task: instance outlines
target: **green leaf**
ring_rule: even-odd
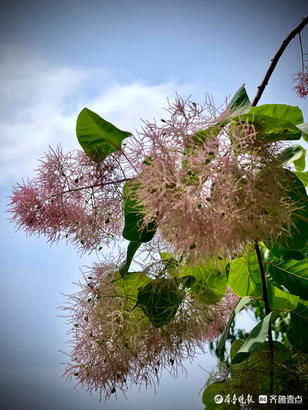
[[[294,160],[294,164],[296,171],[304,171],[304,170],[306,166],[306,151],[302,146],[298,146],[301,148],[302,153],[300,157],[298,159]]]
[[[238,363],[231,363],[231,371],[235,369],[235,375],[241,367],[243,369],[260,370],[264,365],[265,374],[267,373],[266,368],[269,364],[268,357],[269,349],[269,345],[268,341],[262,343],[259,347],[257,351],[250,353],[247,361]],[[278,369],[279,364],[287,362],[291,357],[291,353],[289,349],[283,344],[277,341],[273,341],[274,353],[274,363]],[[245,341],[241,339],[236,339],[232,344],[230,351],[231,362],[234,357],[241,348],[244,345]]]
[[[231,363],[234,357],[243,345],[245,342],[245,340],[241,339],[236,339],[232,344],[230,350],[230,355]]]
[[[141,242],[133,241],[132,241],[128,244],[126,260],[122,263],[119,269],[119,272],[122,277],[125,277],[128,272],[130,266],[134,256],[141,244]]]
[[[302,136],[307,143],[308,141],[308,122],[304,122],[306,123],[298,124],[297,123],[297,128],[302,131]]]
[[[273,142],[283,140],[295,140],[300,139],[302,133],[296,125],[303,121],[302,111],[297,107],[280,104],[266,104],[251,108],[248,113],[239,115],[241,116],[234,121],[247,121],[254,124],[258,137],[265,142]]]
[[[251,104],[245,88],[245,84],[244,83],[234,95],[228,104],[231,114],[236,115],[247,112],[251,106]]]
[[[212,410],[217,408],[220,409],[224,409],[229,408],[229,405],[223,402],[223,400],[221,404],[215,402],[214,397],[218,395],[223,397],[221,398],[223,398],[230,392],[227,385],[225,383],[219,382],[215,382],[207,386],[203,393],[202,397],[202,401],[205,406],[206,404],[206,410]]]
[[[266,267],[268,275],[273,284],[282,290],[283,290],[292,294],[308,300],[308,258],[301,260],[296,260],[292,259],[286,260],[281,260],[274,258],[266,262]]]
[[[273,285],[269,282],[267,284],[267,289],[270,308],[273,311],[290,311],[295,310],[297,306],[299,301],[299,297],[284,291]]]
[[[239,114],[247,112],[251,106],[251,104],[245,88],[245,83],[240,88],[235,94],[230,101],[228,105],[230,112],[233,116],[238,116]],[[205,142],[215,140],[221,131],[224,126],[227,125],[228,121],[222,121],[204,130],[199,130],[201,131],[196,132],[192,138],[195,144],[198,145]]]
[[[195,147],[199,145],[203,146],[203,143],[209,143],[209,142],[213,143],[217,138],[222,129],[227,123],[226,121],[222,121],[204,130],[197,131],[193,136],[192,139],[194,146]],[[185,153],[190,155],[190,151],[186,149]],[[190,148],[192,147],[187,147]]]
[[[287,186],[285,196],[295,204],[296,208],[291,215],[291,221],[292,225],[289,232],[285,232],[273,243],[269,241],[268,246],[277,256],[281,248],[287,251],[299,251],[304,249],[307,243],[308,235],[308,200],[306,191],[304,186],[297,176],[292,172],[286,169],[283,170],[284,175],[280,181],[281,185]]]
[[[252,301],[251,297],[246,296],[248,297],[245,297],[241,298],[233,310],[230,316],[226,326],[223,333],[220,338],[217,345],[217,348],[220,355],[223,352],[225,344],[229,334],[230,327],[234,320],[236,315],[248,304]]]
[[[251,353],[256,352],[262,345],[267,338],[268,330],[271,318],[272,313],[269,313],[264,319],[255,326],[248,337],[245,342],[242,346],[237,352],[235,356],[233,357],[232,364],[239,363],[247,359]]]
[[[142,272],[130,272],[124,277],[126,278],[121,278],[117,280],[117,284],[118,292],[123,295],[137,301],[138,290],[140,287],[140,289],[152,282],[152,279]]]
[[[194,276],[190,275],[188,275],[178,278],[178,280],[182,285],[185,288],[191,288],[194,283],[195,283],[196,279]]]
[[[177,271],[179,263],[173,256],[172,253],[164,252],[163,251],[160,255],[162,261],[167,271],[171,277],[175,277],[177,275]]]
[[[225,294],[227,285],[227,278],[225,270],[226,260],[209,260],[200,262],[197,266],[186,265],[179,267],[178,273],[179,277],[188,275],[193,276],[196,280],[191,287],[191,292],[194,297],[201,302],[207,304],[215,304],[219,302]]]
[[[184,296],[184,292],[179,290],[176,279],[168,279],[163,278],[154,280],[150,283],[142,288],[138,292],[138,299],[137,297],[138,304],[155,327],[159,328],[169,323],[175,316],[178,308],[182,301]]]
[[[232,290],[240,297],[247,296],[262,297],[262,288],[258,260],[255,250],[247,255],[239,258],[234,259],[230,264],[230,269],[228,283]],[[263,248],[261,248],[262,254],[263,252]]]
[[[283,166],[287,166],[291,164],[296,161],[300,160],[302,158],[303,152],[305,152],[304,148],[301,146],[296,144],[291,146],[284,149],[279,155],[277,159]]]
[[[127,181],[124,186],[124,212],[125,222],[124,229],[122,234],[124,238],[130,241],[139,242],[148,242],[152,239],[155,234],[157,227],[155,221],[151,222],[147,226],[143,227],[143,216],[142,212],[144,208],[140,203],[139,205],[134,197],[134,192],[136,188],[136,184],[130,181]]]
[[[305,187],[308,187],[308,171],[304,172],[294,172],[294,174],[298,177]]]
[[[287,336],[291,344],[297,349],[304,353],[308,354],[308,306],[302,303],[299,303],[296,310],[291,313],[291,320],[287,332]]]
[[[121,150],[121,144],[124,139],[132,135],[130,132],[120,130],[111,123],[105,120],[95,113],[87,108],[84,108],[80,113],[77,119],[76,132],[78,140],[85,152],[93,161],[98,162],[104,160],[110,153]]]

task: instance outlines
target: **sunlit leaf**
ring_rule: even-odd
[[[98,162],[104,160],[110,153],[121,150],[121,144],[124,139],[132,135],[130,132],[120,130],[111,123],[105,120],[95,113],[87,108],[84,108],[80,113],[77,119],[76,132],[78,140],[85,152],[93,161]]]
[[[280,104],[267,104],[251,108],[248,113],[240,115],[238,121],[248,121],[254,125],[259,139],[263,140],[265,142],[273,142],[283,140],[296,140],[301,138],[302,132],[296,125],[303,121],[302,111],[298,107]]]
[[[302,136],[307,143],[308,141],[308,122],[304,122],[306,123],[297,124],[297,128],[303,132]]]
[[[251,105],[248,95],[245,88],[245,84],[244,83],[234,95],[230,101],[228,105],[228,106],[230,110],[231,114],[236,115],[247,112],[250,109]]]
[[[308,171],[304,172],[294,172],[294,174],[298,177],[305,187],[308,187]]]
[[[259,266],[257,256],[254,251],[246,255],[239,258],[234,259],[230,264],[230,269],[229,274],[228,283],[232,290],[240,297],[249,296],[262,297],[262,287],[261,283]]]
[[[227,278],[225,270],[226,261],[214,260],[215,259],[201,262],[195,266],[187,265],[179,267],[178,273],[180,277],[182,276],[189,275],[194,276],[196,280],[191,287],[191,292],[194,297],[203,303],[208,304],[215,304],[220,301],[226,292],[227,282]]]
[[[238,115],[246,112],[250,109],[251,105],[250,101],[245,88],[245,84],[244,83],[234,95],[230,101],[228,105],[230,112],[231,116],[238,116]],[[224,120],[219,122],[216,124],[206,129],[196,132],[193,137],[194,144],[198,144],[206,142],[215,140],[225,125],[226,126],[229,122]]]
[[[166,252],[162,252],[161,254],[160,252],[161,259],[170,276],[177,276],[177,271],[179,263],[173,256],[171,253]]]
[[[306,151],[305,150],[302,146],[296,144],[291,146],[284,149],[279,155],[277,159],[283,166],[287,166],[293,163],[294,161],[294,165],[296,162],[297,167],[301,167],[304,165],[302,169],[295,168],[299,171],[301,171],[305,168],[305,155]]]
[[[123,278],[121,277],[115,281],[115,287],[117,295],[121,295],[128,299],[129,303],[130,301],[133,307],[137,301],[138,289],[143,287],[150,283],[154,279],[152,279],[142,272],[130,272]]]
[[[304,171],[304,170],[306,166],[306,149],[305,149],[301,146],[300,146],[302,153],[300,157],[298,159],[294,160],[294,164],[296,171]]]
[[[268,282],[267,283],[267,290],[270,308],[273,311],[291,311],[295,310],[298,304],[299,300],[299,296],[294,295],[282,290]]]

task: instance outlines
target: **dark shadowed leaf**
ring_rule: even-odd
[[[130,266],[134,256],[141,244],[141,242],[132,241],[128,244],[126,260],[122,263],[119,269],[119,272],[122,277],[126,277],[125,276],[128,272]]]
[[[295,311],[291,312],[291,319],[287,333],[288,338],[291,344],[297,349],[304,353],[308,354],[308,342],[307,344],[308,336],[308,303],[304,301],[300,301]]]
[[[272,313],[267,314],[262,321],[258,323],[258,325],[254,327],[250,334],[243,345],[242,345],[233,358],[232,361],[233,364],[239,363],[247,359],[251,353],[256,351],[261,348],[263,344],[267,337],[269,325],[271,318]]]
[[[207,386],[203,393],[202,397],[202,401],[205,406],[206,404],[206,406],[205,410],[222,409],[227,409],[231,406],[230,405],[226,403],[224,403],[224,398],[229,392],[230,394],[230,390],[226,384],[222,382],[215,382]],[[213,400],[215,396],[216,400]]]
[[[292,294],[308,300],[308,260],[307,258],[300,260],[288,259],[290,260],[280,260],[272,257],[270,261],[266,261],[266,267],[269,277],[273,284],[283,290]]]
[[[136,199],[134,197],[134,193],[136,186],[133,182],[127,181],[124,186],[124,212],[125,222],[124,229],[122,234],[124,238],[130,241],[139,242],[148,242],[152,239],[155,234],[157,227],[155,221],[151,222],[147,226],[143,226],[143,216],[142,212],[144,208],[141,204],[137,203]]]
[[[269,249],[273,248],[273,252],[275,253],[275,244],[289,251],[299,251],[305,248],[308,238],[308,197],[304,185],[294,173],[286,169],[282,171],[285,173],[281,180],[281,184],[287,187],[285,195],[288,199],[292,201],[295,206],[295,209],[291,215],[292,226],[289,233],[285,232],[274,244],[269,244]]]
[[[217,346],[217,348],[220,354],[223,352],[225,344],[229,334],[230,327],[234,320],[236,315],[250,303],[252,299],[249,296],[241,298],[233,310],[230,316],[224,331],[219,340]]]
[[[182,301],[184,296],[184,292],[179,290],[175,279],[168,279],[163,278],[154,280],[150,283],[142,288],[138,292],[138,304],[155,327],[159,328],[169,323],[174,318],[178,308]]]

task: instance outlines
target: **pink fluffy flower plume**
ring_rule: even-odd
[[[295,83],[294,89],[296,93],[300,98],[304,98],[305,99],[308,94],[308,66],[305,66],[301,72],[295,74],[293,82]]]

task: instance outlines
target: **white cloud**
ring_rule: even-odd
[[[12,182],[33,175],[33,170],[37,165],[37,161],[47,149],[49,145],[61,144],[66,151],[79,147],[75,134],[75,124],[78,113],[85,106],[93,110],[122,129],[134,132],[136,128],[141,128],[141,118],[147,119],[160,118],[163,114],[162,107],[166,106],[166,97],[174,96],[176,90],[180,88],[172,81],[159,85],[146,85],[139,81],[127,85],[120,85],[110,74],[103,71],[85,72],[67,67],[53,65],[20,49],[1,49],[1,53],[4,57],[0,66],[0,85],[3,94],[0,106],[0,139],[1,143],[0,160],[0,182]],[[95,83],[100,85],[100,89],[91,92]],[[181,90],[188,88],[182,85]]]

